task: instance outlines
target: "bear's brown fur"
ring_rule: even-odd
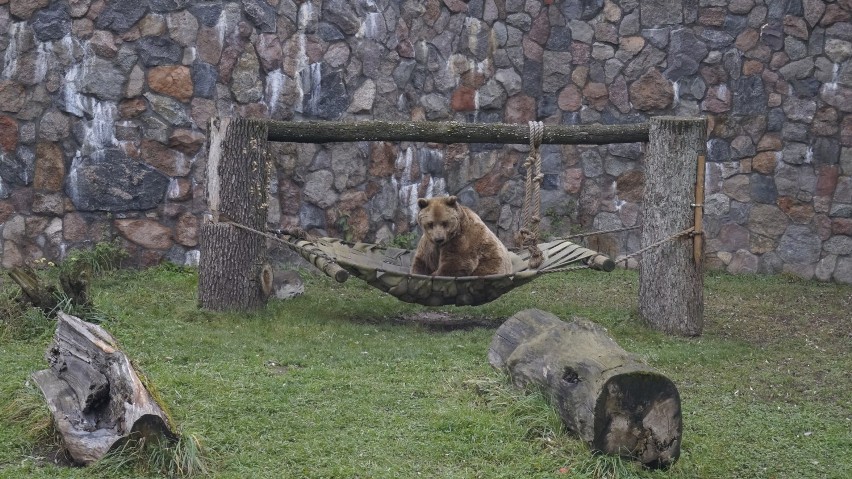
[[[456,196],[447,196],[428,199],[420,198],[418,202],[419,210],[417,221],[423,232],[417,247],[411,269],[412,274],[456,277],[457,276],[480,276],[511,273],[513,269],[510,255],[507,249],[475,212],[459,204]]]

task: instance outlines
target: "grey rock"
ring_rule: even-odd
[[[794,143],[792,142],[785,145],[782,154],[783,161],[792,165],[800,165],[806,162],[808,158],[808,152],[809,148],[808,145],[801,143]]]
[[[334,173],[328,170],[319,170],[308,174],[306,180],[303,192],[305,200],[325,210],[338,201],[338,194],[333,190],[334,177]]]
[[[181,46],[169,38],[148,36],[150,37],[144,37],[137,41],[137,52],[143,64],[147,67],[162,65],[179,64],[183,55],[183,50]]]
[[[561,52],[570,50],[572,41],[573,40],[571,28],[567,26],[552,26],[550,32],[550,33],[544,49],[551,51],[557,51]]]
[[[620,36],[631,36],[639,34],[641,29],[639,11],[633,11],[623,16],[619,28],[618,32]],[[666,34],[666,42],[668,40]]]
[[[346,36],[340,30],[337,26],[327,22],[318,22],[316,32],[321,39],[327,42],[332,42],[342,40],[346,38]]]
[[[813,264],[819,261],[822,247],[822,242],[818,235],[808,226],[796,225],[790,225],[781,238],[778,245],[777,251],[782,260],[786,263],[801,264]]]
[[[323,119],[330,120],[339,118],[347,108],[349,104],[349,95],[345,85],[343,72],[339,70],[327,70],[324,63],[311,64],[311,74],[302,76],[304,96],[302,110],[305,114]]]
[[[324,230],[326,227],[326,221],[325,210],[309,203],[303,203],[299,210],[299,223],[300,227],[307,231],[316,230]]]
[[[322,18],[327,21],[333,24],[345,34],[350,35],[354,35],[360,30],[361,22],[357,14],[347,0],[325,0],[322,5]]]
[[[739,79],[741,75],[742,65],[742,54],[736,49],[729,49],[723,54],[722,61],[722,65],[730,77],[735,80]]]
[[[542,63],[534,61],[528,59],[523,65],[523,70],[521,76],[523,80],[523,89],[525,94],[534,97],[539,97],[542,93],[542,73],[543,75]]]
[[[700,37],[707,46],[714,49],[724,49],[730,47],[734,41],[734,37],[730,34],[723,31],[712,29],[705,29],[700,32]]]
[[[526,13],[516,13],[508,15],[506,19],[507,24],[514,27],[523,32],[529,31],[531,27],[532,21],[531,17]]]
[[[568,25],[573,40],[583,43],[590,44],[592,43],[594,36],[594,29],[586,22],[575,20],[571,20]]]
[[[837,262],[837,255],[827,255],[820,260],[816,266],[815,273],[816,279],[822,281],[830,281],[835,269]]]
[[[828,137],[817,137],[812,144],[812,152],[813,162],[817,165],[833,165],[839,163],[840,155],[840,144],[836,139]]]
[[[783,29],[779,22],[762,25],[760,32],[760,37],[761,41],[774,51],[782,50],[783,46],[783,37],[784,39]]]
[[[561,90],[566,84],[570,82],[570,76],[572,71],[571,58],[570,52],[557,52],[545,51],[543,55],[543,80],[542,91],[552,93]]]
[[[564,0],[559,6],[561,13],[568,19],[574,19],[589,20],[598,15],[604,6],[604,0]]]
[[[35,37],[41,42],[59,40],[71,32],[71,27],[72,23],[69,8],[67,4],[61,2],[57,2],[52,5],[39,11],[35,14],[31,24]]]
[[[850,284],[852,281],[852,256],[847,258],[839,258],[835,269],[833,277],[837,282]]]
[[[110,30],[119,33],[125,32],[138,22],[145,14],[148,9],[150,3],[146,0],[115,0],[109,2],[103,12],[99,14],[95,22],[95,26],[99,29]]]
[[[804,59],[791,62],[785,65],[779,69],[779,73],[786,79],[790,80],[799,79],[805,79],[814,73],[814,60],[811,58],[804,58]]]
[[[768,111],[767,116],[767,132],[776,132],[781,131],[786,121],[786,116],[781,108],[773,108]]]
[[[180,10],[184,8],[188,5],[192,3],[191,0],[148,0],[151,10],[158,13],[163,13]]]
[[[789,219],[786,214],[775,205],[765,204],[756,204],[751,209],[749,213],[748,227],[751,232],[755,234],[770,238],[777,238],[785,231],[789,223]]]
[[[193,92],[194,96],[205,98],[213,98],[216,91],[216,84],[218,80],[218,69],[214,66],[204,62],[194,62],[191,68],[191,77],[193,84]]]
[[[105,211],[114,212],[146,210],[156,207],[163,201],[169,184],[169,178],[152,167],[129,158],[119,149],[103,150],[102,160],[85,157],[75,160],[66,178],[65,191],[78,211]]]
[[[149,102],[154,112],[158,114],[169,124],[175,126],[191,126],[191,121],[183,104],[172,98],[148,92],[143,95]]]
[[[263,0],[242,0],[242,9],[246,17],[263,33],[274,33],[276,30],[276,20],[277,16],[274,8]]]
[[[642,25],[644,27],[656,27],[664,25],[678,25],[683,24],[684,20],[681,0],[647,0],[640,2],[639,6]]]
[[[348,188],[352,188],[360,185],[366,180],[367,166],[367,148],[365,144],[353,143],[334,144],[331,148],[331,164],[333,175],[334,186],[339,191],[344,191]]]
[[[725,140],[718,138],[711,138],[707,144],[707,153],[706,160],[709,162],[723,162],[730,161],[731,155],[730,144]]]
[[[0,153],[0,177],[7,185],[16,185],[25,186],[31,184],[33,180],[35,167],[35,154],[33,150],[27,146],[19,145],[14,154],[4,154]]]
[[[102,100],[115,101],[123,98],[123,93],[124,75],[115,67],[114,63],[99,57],[93,57],[88,60],[85,68],[82,69],[83,74],[78,80],[78,89],[83,93],[92,95]]]
[[[800,40],[790,36],[787,36],[784,41],[784,51],[791,60],[799,60],[808,55],[808,48],[807,44]]]
[[[807,202],[811,201],[816,188],[817,179],[812,166],[807,164],[801,165],[792,165],[785,162],[780,162],[776,165],[775,178],[775,183],[780,196],[789,196]]]
[[[852,255],[852,237],[844,235],[837,235],[833,236],[823,243],[823,249],[826,253],[838,255]]]
[[[778,192],[775,183],[774,178],[770,176],[753,173],[750,177],[750,194],[751,198],[754,202],[766,204],[775,204],[778,196]]]
[[[238,61],[232,73],[231,86],[235,100],[240,103],[250,103],[255,102],[261,99],[263,95],[263,84],[260,78],[260,65],[259,60],[253,49],[249,49],[239,57]]]
[[[767,108],[767,100],[768,96],[764,86],[762,78],[758,75],[740,77],[731,81],[733,101],[733,114],[746,115],[763,114]]]
[[[502,109],[505,105],[507,94],[502,85],[497,80],[492,78],[478,90],[478,105],[481,110],[498,109]]]
[[[218,3],[194,3],[188,9],[198,20],[201,24],[207,27],[215,27],[222,11],[222,5]]]
[[[694,33],[686,28],[676,30],[671,33],[671,39],[667,58],[668,66],[664,73],[666,77],[672,81],[676,81],[685,76],[689,76],[695,74],[698,70],[700,63],[709,51],[706,45],[696,37]]]
[[[426,117],[429,120],[446,119],[449,115],[449,104],[448,100],[445,96],[435,93],[431,93],[424,96],[420,99],[421,104],[424,108]]]
[[[658,48],[666,48],[669,42],[669,38],[671,31],[671,27],[664,27],[662,28],[651,28],[642,30],[642,36],[652,45]]]

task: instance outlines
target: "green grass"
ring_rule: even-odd
[[[184,436],[198,439],[186,454],[204,456],[210,477],[394,478],[399,477],[470,478],[852,478],[852,286],[809,282],[782,277],[709,275],[706,280],[705,334],[693,339],[669,337],[646,328],[636,317],[638,278],[634,272],[551,274],[479,308],[441,308],[447,312],[496,325],[523,308],[539,307],[566,319],[577,314],[603,324],[623,348],[641,355],[676,383],[682,398],[684,429],[681,460],[667,471],[649,471],[617,458],[591,455],[584,444],[566,435],[555,413],[539,394],[515,390],[487,364],[486,353],[495,329],[480,327],[452,330],[431,328],[405,319],[426,308],[401,303],[354,280],[340,286],[322,277],[305,275],[307,294],[251,314],[216,314],[195,309],[196,275],[192,272],[166,267],[140,272],[118,272],[93,281],[92,294],[102,322],[151,381]],[[28,313],[26,329],[8,318],[0,334],[0,404],[36,403],[21,413],[0,413],[0,477],[159,478],[156,472],[120,455],[92,468],[52,467],[45,451],[51,440],[43,424],[46,412],[27,380],[29,373],[47,366],[42,356],[53,332]]]

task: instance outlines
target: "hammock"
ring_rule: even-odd
[[[516,245],[527,250],[516,254],[511,252],[513,271],[508,274],[482,276],[448,277],[411,274],[410,269],[414,251],[366,243],[350,243],[334,238],[310,238],[303,233],[276,231],[274,236],[233,223],[238,226],[282,242],[337,281],[342,282],[352,275],[403,301],[430,306],[453,305],[479,305],[492,301],[512,289],[525,284],[542,274],[584,268],[592,268],[611,272],[616,264],[608,257],[564,239],[542,243],[538,242],[541,202],[540,185],[543,179],[539,149],[543,135],[543,123],[530,121],[530,152],[524,165],[526,169],[525,195],[523,208],[524,224],[516,237]]]
[[[530,252],[510,253],[514,270],[508,274],[481,276],[451,277],[410,274],[410,267],[415,251],[367,243],[350,243],[334,238],[301,239],[296,236],[278,232],[276,238],[327,274],[342,282],[352,275],[364,281],[370,285],[403,301],[429,306],[454,305],[479,305],[492,301],[512,289],[528,283],[541,274],[584,268],[589,268],[612,271],[616,264],[608,257],[564,239],[538,244],[544,260],[537,269],[529,268]]]

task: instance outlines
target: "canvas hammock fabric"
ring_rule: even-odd
[[[276,238],[327,274],[342,282],[351,275],[403,301],[429,306],[454,305],[480,305],[494,300],[511,290],[531,281],[540,275],[573,269],[590,268],[612,271],[616,264],[604,255],[564,239],[538,244],[544,260],[537,268],[529,268],[530,251],[511,253],[513,268],[512,273],[486,276],[448,277],[411,274],[410,269],[415,251],[368,243],[350,243],[334,238],[303,238],[277,231]]]

